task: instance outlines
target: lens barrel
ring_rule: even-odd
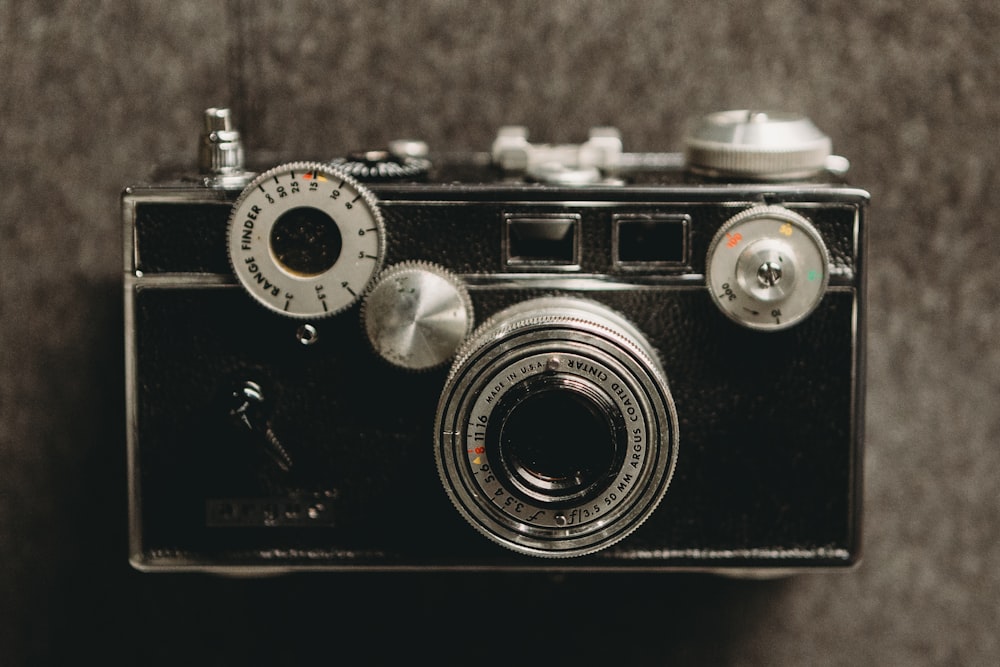
[[[498,313],[474,332],[458,352],[440,399],[436,422],[436,460],[445,490],[461,514],[478,530],[499,544],[520,553],[548,557],[570,557],[596,552],[626,537],[650,515],[664,495],[676,461],[678,439],[676,411],[655,351],[639,330],[619,314],[597,302],[573,297],[544,297],[523,302]]]

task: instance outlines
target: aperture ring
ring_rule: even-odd
[[[454,365],[438,407],[436,459],[445,489],[462,515],[485,536],[515,551],[542,556],[575,556],[599,550],[625,537],[647,518],[660,501],[671,476],[676,456],[676,413],[660,368],[644,351],[645,341],[632,341],[630,333],[621,333],[617,322],[577,312],[576,317],[552,316],[554,302],[544,299],[542,314],[511,319],[495,318],[479,329],[474,342]],[[614,442],[608,442],[608,470],[591,471],[572,493],[547,497],[542,484],[527,487],[501,455],[495,430],[504,426],[511,392],[534,391],[525,384],[563,377],[563,388],[585,401],[612,424],[625,424],[624,428],[610,428]],[[552,443],[572,458],[572,443]],[[559,299],[560,306],[575,305],[576,299]]]

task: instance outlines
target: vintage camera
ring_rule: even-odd
[[[853,565],[860,556],[864,376],[866,192],[844,184],[847,160],[831,154],[830,139],[802,115],[745,111],[713,113],[693,123],[682,153],[629,153],[613,128],[595,128],[581,144],[533,144],[522,127],[501,128],[490,151],[435,155],[423,142],[402,140],[351,155],[249,165],[227,109],[207,110],[198,169],[166,175],[124,191],[127,416],[131,563],[140,570],[198,570],[237,574],[342,569],[683,570],[762,574]]]

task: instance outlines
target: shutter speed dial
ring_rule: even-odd
[[[792,326],[810,314],[817,306],[826,290],[829,276],[828,252],[818,232],[810,222],[799,214],[778,206],[761,206],[744,211],[725,222],[710,244],[706,265],[708,287],[715,302],[723,313],[743,326],[760,330],[778,330]]]
[[[229,258],[236,277],[253,298],[269,309],[291,317],[314,318],[335,314],[354,304],[366,290],[382,264],[385,245],[384,225],[373,195],[353,179],[327,164],[312,162],[297,162],[279,166],[259,176],[248,185],[234,205],[229,221],[228,244]]]

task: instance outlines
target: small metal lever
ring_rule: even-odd
[[[269,418],[270,410],[261,387],[256,381],[246,380],[231,392],[232,403],[229,412],[235,426],[242,431],[249,434],[254,440],[260,443],[267,454],[282,471],[289,472],[293,465],[292,459],[272,429]]]

